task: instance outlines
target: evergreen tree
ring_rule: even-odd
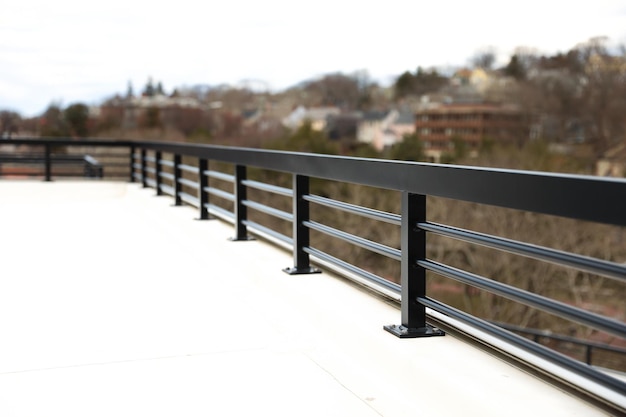
[[[145,96],[150,97],[154,96],[155,92],[155,89],[153,83],[152,78],[149,78],[148,82],[143,92],[143,93]]]
[[[526,70],[520,59],[516,53],[511,57],[510,61],[504,69],[505,74],[514,78],[517,80],[522,80],[526,78]]]
[[[437,91],[443,87],[448,83],[448,78],[445,76],[440,74],[435,68],[428,71],[424,70],[422,67],[418,67],[416,73],[412,74],[408,71],[399,76],[394,85],[394,91],[397,99],[410,95],[421,95]]]
[[[60,106],[52,103],[44,113],[41,119],[40,135],[46,137],[64,137],[69,136],[69,131]]]
[[[402,141],[392,146],[390,150],[390,158],[395,160],[414,161],[418,162],[424,160],[423,145],[416,132],[412,134],[405,134]]]
[[[88,130],[89,108],[84,104],[78,102],[67,107],[63,112],[63,116],[66,123],[72,136],[85,137],[88,135]]]

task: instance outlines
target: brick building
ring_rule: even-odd
[[[417,111],[415,120],[416,132],[423,142],[425,153],[435,161],[439,161],[442,154],[454,150],[453,142],[455,138],[464,141],[470,151],[477,151],[482,141],[487,138],[497,142],[522,142],[528,137],[528,128],[520,111],[516,107],[484,103],[452,103]]]

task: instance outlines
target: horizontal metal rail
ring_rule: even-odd
[[[184,192],[180,192],[179,195],[180,199],[185,202],[196,207],[200,206],[199,205],[199,199],[195,196],[192,195]]]
[[[233,175],[223,173],[218,171],[208,170],[204,172],[204,174],[211,178],[213,178],[233,183],[235,180],[235,176]]]
[[[307,247],[303,250],[312,256],[341,268],[349,272],[358,276],[363,279],[385,288],[399,296],[401,289],[400,285],[397,284],[377,275],[356,266],[315,248],[311,247]]]
[[[155,163],[156,162],[156,158],[151,156],[146,156],[145,159],[146,163],[147,162]]]
[[[164,184],[160,184],[160,189],[165,193],[171,196],[175,196],[175,189],[172,187],[168,185]]]
[[[234,194],[212,187],[205,187],[204,190],[210,194],[229,201],[235,201],[235,197]]]
[[[483,246],[502,250],[539,260],[547,261],[552,263],[577,269],[583,271],[601,275],[621,281],[626,281],[626,266],[593,258],[517,241],[439,224],[427,222],[416,224],[419,228],[435,234],[449,237],[464,241],[478,244]]]
[[[90,155],[84,155],[83,158],[83,160],[87,163],[91,165],[99,166],[100,164],[98,160]]]
[[[156,188],[157,184],[156,181],[150,178],[146,178],[145,180],[147,185],[148,185],[153,188]]]
[[[492,324],[514,332],[526,334],[538,338],[544,338],[569,343],[587,348],[591,348],[595,349],[623,355],[626,355],[626,349],[602,343],[595,342],[563,335],[553,333],[549,331],[522,327],[499,322],[491,322]]]
[[[175,165],[173,161],[164,159],[161,159],[160,161],[161,165],[170,167],[174,167],[174,165]]]
[[[622,393],[626,392],[626,382],[621,381],[597,370],[581,362],[572,359],[564,355],[533,342],[523,337],[499,327],[486,321],[461,311],[455,308],[428,297],[418,297],[417,301],[421,304],[434,310],[472,326],[507,342],[548,360],[587,378],[592,381],[616,391]]]
[[[87,174],[80,168],[76,168],[76,170],[70,170],[64,171],[54,170],[54,175],[57,177],[72,177],[76,178],[77,177],[81,178],[90,179],[100,178],[100,174],[94,173]]]
[[[256,202],[249,200],[243,200],[242,203],[246,206],[260,212],[273,216],[273,217],[288,221],[290,222],[293,221],[293,215],[290,213]]]
[[[197,174],[198,170],[198,167],[185,164],[181,164],[177,167],[182,170],[190,173]]]
[[[157,170],[153,167],[147,166],[145,167],[145,171],[152,174],[156,174]]]
[[[255,222],[246,219],[243,223],[253,231],[261,232],[289,245],[293,245],[293,239],[287,236],[272,229]]]
[[[47,157],[46,157],[45,153],[30,153],[16,154],[12,154],[0,153],[0,163],[9,163],[32,164],[41,164],[45,163]],[[83,154],[51,154],[49,158],[55,164],[79,164],[83,163],[95,166],[99,166],[101,165],[99,161],[91,155]]]
[[[264,191],[279,195],[282,195],[288,197],[292,197],[293,192],[290,188],[281,187],[265,183],[251,180],[245,180],[241,183],[249,188],[253,188]]]
[[[179,183],[192,188],[197,189],[199,188],[199,183],[194,181],[183,178],[178,178],[178,181]]]
[[[426,269],[455,280],[475,287],[483,289],[521,303],[582,324],[587,325],[620,337],[626,336],[626,324],[577,308],[555,300],[551,299],[471,273],[436,262],[427,260],[417,262],[418,265]]]
[[[302,198],[308,201],[324,206],[340,210],[365,217],[399,226],[401,223],[401,216],[399,215],[352,204],[328,198],[315,195],[307,195]]]
[[[173,174],[166,172],[160,171],[162,172],[159,172],[160,177],[165,178],[169,180],[174,181],[175,180],[175,176]]]
[[[37,153],[30,152],[26,153],[13,153],[9,154],[5,153],[0,153],[0,162],[21,163],[25,162],[34,163],[41,163],[45,161],[46,157],[45,153]],[[72,163],[85,161],[87,155],[77,154],[56,154],[52,153],[49,158],[55,162],[65,162]]]
[[[319,223],[314,221],[306,221],[302,223],[307,227],[325,234],[345,241],[355,245],[396,260],[401,260],[401,251],[397,249],[345,232]]]
[[[223,208],[211,203],[209,203],[204,206],[211,212],[211,213],[232,221],[235,217],[234,213],[231,212]]]
[[[128,152],[112,153],[101,152],[96,150],[89,152],[91,155],[95,155],[99,158],[113,158],[126,159],[130,157],[130,155]]]

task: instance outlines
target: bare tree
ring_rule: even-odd
[[[624,116],[626,109],[626,55],[613,55],[607,47],[607,38],[602,37],[591,39],[587,42],[576,47],[577,52],[584,69],[584,81],[582,93],[584,115],[590,126],[591,136],[596,152],[601,154],[617,142],[626,139],[624,127]]]
[[[475,68],[481,68],[485,70],[489,70],[493,68],[496,60],[496,53],[494,47],[487,47],[476,52],[470,59],[470,64]]]
[[[19,125],[21,118],[19,114],[15,112],[6,110],[2,110],[0,113],[0,138],[9,138],[10,140],[12,134],[16,134],[19,129]]]
[[[359,102],[360,94],[359,81],[355,78],[339,73],[326,75],[319,79],[309,82],[304,89],[309,94],[317,95],[320,100],[320,105],[335,106],[351,109],[357,108]]]

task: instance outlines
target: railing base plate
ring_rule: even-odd
[[[408,328],[402,325],[387,325],[382,328],[390,333],[391,333],[400,338],[416,338],[423,337],[444,336],[445,332],[435,327],[428,325],[426,327],[418,328]]]
[[[288,274],[291,275],[312,274],[321,273],[321,270],[317,268],[313,267],[301,268],[294,267],[290,267],[288,268],[284,268],[283,271]]]
[[[229,241],[252,241],[257,240],[253,237],[251,236],[239,237],[235,237],[237,236],[228,238]]]

